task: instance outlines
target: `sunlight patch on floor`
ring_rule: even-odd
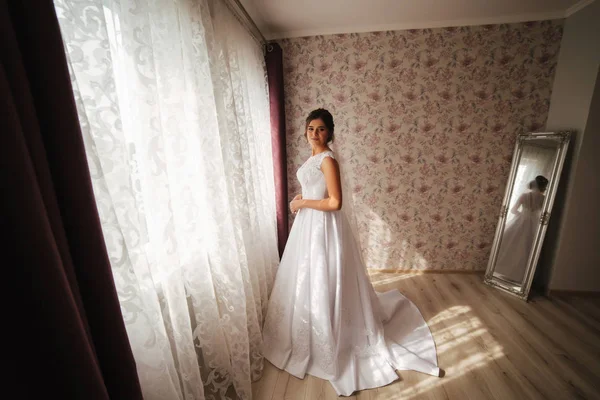
[[[367,271],[372,284],[377,286],[380,285],[391,284],[397,282],[417,276],[423,275],[423,272],[382,272],[375,269],[368,269]]]
[[[377,396],[377,400],[387,400],[414,399],[422,397],[425,393],[452,380],[456,379],[476,369],[482,368],[497,359],[504,357],[503,347],[493,339],[485,325],[477,316],[468,316],[473,310],[467,306],[455,306],[437,314],[427,322],[432,329],[436,344],[439,366],[446,372],[443,378],[428,376],[415,383],[399,382],[395,384],[397,388],[392,394],[390,390],[380,391]],[[450,360],[457,360],[448,365],[444,365],[443,359]],[[410,372],[398,371],[401,375]]]
[[[442,322],[455,318],[461,317],[465,314],[472,312],[471,307],[467,306],[453,306],[439,313],[433,317],[429,319],[428,324],[430,326],[434,324]]]

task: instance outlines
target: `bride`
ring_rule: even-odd
[[[375,292],[370,282],[349,222],[342,210],[343,198],[339,166],[329,146],[334,137],[333,117],[327,110],[319,109],[311,112],[306,120],[305,136],[312,148],[312,156],[298,169],[297,176],[302,187],[302,194],[296,196],[290,204],[290,209],[296,216],[275,280],[269,303],[263,332],[265,358],[277,367],[301,379],[308,374],[330,381],[337,394],[347,396],[358,390],[384,386],[398,379],[395,370],[414,370],[439,377],[435,345],[429,328],[415,305],[396,290],[383,293]]]
[[[513,217],[507,220],[496,262],[495,273],[517,284],[522,284],[539,224],[540,214],[545,198],[545,193],[549,180],[540,174],[528,184],[529,191],[519,196],[511,210]]]

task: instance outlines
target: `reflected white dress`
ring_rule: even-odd
[[[521,283],[523,281],[526,268],[534,242],[535,237],[539,225],[540,213],[544,200],[544,195],[537,191],[531,191],[521,195],[516,204],[515,209],[520,209],[513,218],[507,221],[502,237],[502,239],[496,262],[495,272],[517,283]]]
[[[430,330],[416,306],[396,290],[380,293],[375,292],[370,282],[349,223],[343,212],[324,212],[306,208],[298,211],[274,282],[264,326],[264,355],[273,365],[301,379],[308,374],[330,381],[338,395],[351,395],[354,391],[383,386],[399,379],[396,370],[414,370],[439,377],[436,350]],[[322,199],[328,197],[325,179],[320,167],[324,157],[334,157],[331,151],[311,156],[297,172],[304,199]]]

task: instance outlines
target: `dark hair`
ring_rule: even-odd
[[[541,175],[539,175],[535,177],[535,179],[529,184],[530,188],[533,188],[534,184],[538,188],[540,192],[544,192],[546,190],[548,183],[548,179]]]
[[[329,132],[329,136],[327,140],[327,144],[334,141],[334,126],[333,117],[329,111],[322,108],[320,108],[315,110],[311,111],[306,119],[305,130],[305,136],[307,139],[307,130],[309,125],[312,121],[317,119],[321,119],[324,123]]]

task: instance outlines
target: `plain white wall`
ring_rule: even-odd
[[[600,148],[600,80],[597,79],[584,134],[582,139],[569,197],[569,204],[564,216],[560,237],[559,245],[556,250],[553,269],[549,286],[549,290],[596,291],[600,292],[600,156],[598,152]]]
[[[600,0],[595,2],[566,19],[552,93],[549,114],[546,126],[547,131],[570,130],[575,132],[562,176],[543,249],[539,267],[541,279],[550,290],[600,291],[600,193],[599,189],[600,175],[600,129],[600,85],[597,81],[600,62]]]

